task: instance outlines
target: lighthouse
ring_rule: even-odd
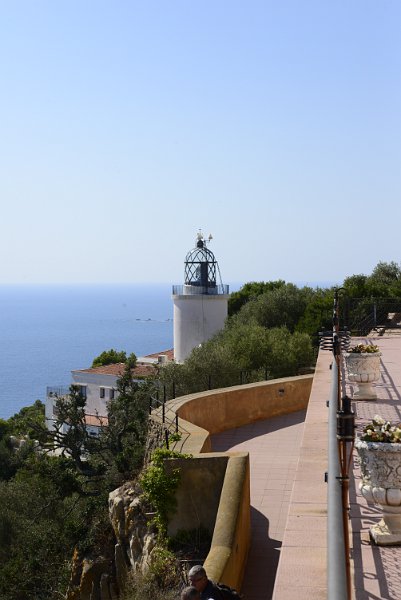
[[[174,358],[176,362],[181,363],[187,358],[193,349],[206,341],[223,328],[228,311],[229,286],[222,283],[219,267],[214,255],[207,246],[212,238],[211,234],[206,241],[201,231],[198,232],[196,243],[196,247],[189,251],[185,259],[184,285],[173,285],[172,296],[174,307]]]

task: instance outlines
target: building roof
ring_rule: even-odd
[[[167,350],[144,356],[143,359],[154,359],[153,363],[151,362],[142,363],[139,358],[137,365],[132,371],[133,377],[147,377],[155,373],[155,365],[157,364],[157,360],[160,355],[166,355],[168,362],[172,361],[174,356],[174,350],[172,349]],[[125,367],[125,363],[116,363],[91,368],[74,370],[74,372],[90,373],[102,375],[107,375],[117,377],[122,377]]]
[[[157,360],[160,355],[166,355],[168,360],[168,361],[172,361],[174,358],[174,348],[166,350],[157,352],[158,353],[149,354],[143,357],[144,358],[153,358]]]
[[[125,363],[117,363],[113,364],[90,368],[77,370],[78,372],[85,373],[90,373],[102,375],[107,375],[116,377],[120,377],[123,375],[125,367]],[[154,373],[154,367],[151,363],[150,365],[138,364],[132,371],[133,376],[140,377],[148,376]]]

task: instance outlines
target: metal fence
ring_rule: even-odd
[[[208,286],[182,285],[172,285],[172,294],[175,295],[225,295],[229,293],[229,285],[223,284],[219,284],[214,286]]]
[[[333,328],[331,339],[327,332],[321,339],[321,350],[331,350],[333,354],[332,371],[332,383],[330,397],[327,404],[329,409],[328,430],[328,471],[326,477],[328,486],[327,507],[328,514],[327,531],[327,576],[328,600],[351,600],[352,595],[351,586],[349,535],[349,472],[353,449],[354,433],[354,414],[351,408],[351,403],[345,392],[345,384],[343,374],[342,351],[348,349],[349,339],[349,333],[347,329],[340,331],[339,298],[339,289],[335,293],[333,313]]]

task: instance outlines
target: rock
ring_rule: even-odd
[[[127,482],[109,494],[109,514],[111,523],[117,543],[112,542],[108,543],[107,548],[103,547],[106,556],[95,557],[91,556],[80,556],[78,552],[74,552],[71,577],[66,600],[118,600],[120,594],[123,590],[129,571],[147,573],[151,560],[151,555],[157,541],[156,534],[153,527],[149,526],[147,513],[149,508],[144,505],[142,497],[142,491],[138,483],[132,482]],[[152,421],[146,450],[145,465],[149,462],[152,452],[164,441],[164,433],[161,424]]]
[[[104,573],[101,575],[100,582],[100,596],[101,600],[112,600],[110,592],[110,578],[108,574]]]
[[[124,590],[127,578],[128,572],[128,567],[125,559],[126,555],[125,551],[120,544],[116,544],[115,549],[115,565],[117,585],[120,590]]]
[[[82,562],[82,571],[80,583],[80,600],[101,600],[100,595],[100,581],[103,574],[110,572],[110,561],[102,557],[91,560],[85,558]]]

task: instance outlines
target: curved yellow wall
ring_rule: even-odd
[[[305,409],[307,406],[313,379],[313,375],[297,376],[208,391],[181,397],[166,403],[166,414],[172,421],[176,412],[179,417],[180,428],[187,432],[183,437],[180,450],[191,453],[211,452],[211,444],[209,435],[250,423]]]
[[[175,449],[192,454],[206,453],[211,452],[210,434],[216,433],[250,423],[301,410],[307,407],[314,375],[304,375],[209,391],[177,398],[166,403],[166,418],[172,421],[178,413],[180,430],[184,431],[181,441],[176,444]],[[249,454],[231,453],[229,456],[215,521],[211,548],[205,563],[206,571],[211,579],[222,582],[237,589],[241,587],[250,541],[250,505]],[[180,510],[186,512],[185,506],[193,502],[193,494],[199,492],[204,502],[208,502],[206,489],[196,491],[192,485],[181,487]],[[154,418],[160,419],[160,411],[152,414]],[[210,460],[210,469],[215,469],[214,462]]]

